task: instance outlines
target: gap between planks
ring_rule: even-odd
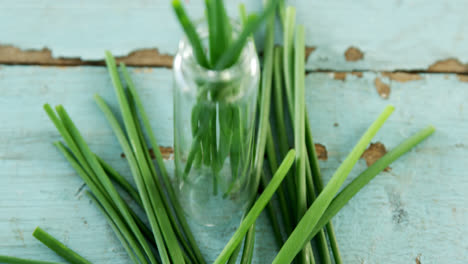
[[[104,60],[84,60],[78,57],[57,58],[53,57],[51,50],[47,48],[39,50],[23,50],[11,45],[0,45],[0,65],[14,65],[37,66],[64,67],[63,66],[71,67],[78,66],[105,66]],[[369,72],[381,73],[385,76],[398,81],[401,80],[405,81],[408,79],[415,80],[417,75],[429,73],[434,74],[458,74],[460,81],[468,81],[468,64],[461,63],[458,59],[452,58],[437,61],[425,69],[404,70],[398,69],[391,71],[376,71],[367,69],[363,70],[338,71],[331,69],[326,69],[308,70],[307,73],[314,73],[318,72],[335,74],[335,79],[340,80],[345,80],[347,74],[351,74],[362,77],[362,73]],[[129,66],[138,67],[157,67],[172,68],[173,56],[169,54],[160,54],[157,48],[150,48],[146,49],[139,49],[131,52],[125,56],[120,56],[116,58],[118,62],[123,62]],[[317,49],[315,47],[306,47],[306,58]],[[345,54],[348,61],[354,61],[348,59],[349,48]]]

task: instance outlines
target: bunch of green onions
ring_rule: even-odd
[[[279,252],[272,263],[333,263],[342,263],[331,219],[355,195],[377,175],[394,161],[432,134],[435,130],[431,125],[405,140],[364,171],[339,192],[347,176],[375,135],[393,111],[393,106],[387,106],[371,125],[335,172],[327,184],[323,183],[305,104],[304,65],[304,26],[295,26],[295,10],[291,7],[285,8],[283,1],[271,0],[260,17],[247,17],[244,6],[240,8],[245,28],[236,41],[231,41],[225,52],[210,50],[210,60],[203,61],[203,50],[197,55],[200,65],[217,69],[228,67],[237,59],[245,42],[265,19],[267,25],[258,108],[256,136],[252,161],[254,168],[251,176],[258,185],[260,195],[253,199],[238,229],[215,261],[216,264],[235,263],[242,249],[241,263],[246,264],[252,261],[255,236],[255,221],[266,207]],[[114,59],[110,53],[106,53],[106,62],[119,104],[123,126],[102,98],[96,94],[95,100],[108,121],[127,158],[137,188],[102,159],[92,152],[65,109],[59,105],[53,110],[47,103],[44,108],[64,140],[67,146],[60,142],[54,143],[89,187],[89,196],[105,216],[133,263],[206,263],[189,228],[172,186],[160,152],[159,147],[136,89],[124,64],[120,64],[120,71],[125,83],[121,79]],[[37,229],[33,235],[70,263],[90,263],[41,229]],[[189,39],[197,38],[194,28],[184,13],[179,1],[173,1],[174,7]],[[274,46],[275,23],[273,14],[279,12],[283,29],[283,47]],[[221,1],[207,1],[207,9],[211,8],[227,22],[227,17]],[[0,262],[46,264],[51,262],[28,260],[0,255]],[[117,191],[117,185],[145,212],[143,218],[136,214],[134,208],[122,198],[122,192]],[[319,256],[314,256],[311,240],[316,241]],[[150,147],[155,151],[156,164],[151,160]],[[287,132],[292,127],[295,136],[289,138]],[[196,45],[191,41],[196,53]]]

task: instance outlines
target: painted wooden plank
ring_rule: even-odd
[[[446,1],[398,1],[388,0],[375,2],[371,0],[349,1],[332,0],[328,1],[317,1],[297,0],[287,2],[297,8],[297,22],[306,25],[306,45],[317,48],[308,59],[307,69],[354,70],[424,70],[437,61],[452,58],[458,59],[463,63],[468,62],[468,22],[465,13],[468,3],[462,0]],[[109,49],[116,55],[122,56],[139,49],[156,48],[163,54],[175,54],[181,34],[181,30],[174,17],[168,1],[158,1],[136,0],[132,1],[116,0],[93,1],[89,0],[75,1],[30,0],[26,1],[0,1],[0,44],[13,45],[22,49],[36,49],[49,48],[55,57],[76,57],[88,60],[102,59],[104,50]],[[430,70],[468,71],[468,68],[458,61],[450,61],[450,65],[440,65]],[[186,4],[193,17],[201,17],[203,1],[194,0]],[[237,6],[242,0],[226,1],[229,11],[233,16],[237,16]],[[261,1],[246,1],[249,10],[259,10]]]
[[[388,102],[394,104],[397,110],[375,139],[390,149],[405,137],[431,123],[439,129],[434,136],[392,166],[390,171],[381,174],[355,198],[334,219],[339,242],[345,263],[414,263],[416,257],[420,256],[421,263],[465,263],[468,258],[468,203],[466,169],[467,142],[466,101],[468,94],[468,83],[461,82],[456,75],[425,74],[412,76],[413,81],[401,82],[403,78],[366,72],[362,77],[349,74],[344,76],[325,73],[315,73],[307,76],[307,104],[316,141],[324,146],[328,153],[328,159],[321,162],[326,181],[369,124]],[[122,172],[128,174],[128,168],[120,155],[121,151],[104,119],[92,99],[93,93],[99,93],[115,107],[116,103],[106,70],[101,67],[80,67],[62,68],[27,66],[2,66],[0,70],[0,224],[0,253],[53,260],[59,260],[30,236],[34,228],[38,224],[96,263],[128,263],[125,253],[100,214],[79,189],[83,183],[50,143],[60,138],[41,108],[43,103],[64,104],[94,150]],[[144,101],[161,145],[172,146],[172,116],[171,71],[166,69],[132,69],[132,75]],[[209,260],[213,260],[235,228],[235,224],[213,233],[193,224],[203,251]],[[263,215],[258,225],[259,234],[255,255],[255,263],[270,263],[275,254],[275,246],[266,220]],[[389,99],[382,99],[375,89],[376,77],[389,86]],[[365,161],[361,160],[347,181],[353,178],[366,167]]]

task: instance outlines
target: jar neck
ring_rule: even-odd
[[[185,36],[179,43],[179,49],[174,61],[174,71],[177,78],[186,81],[186,88],[195,87],[197,96],[205,96],[209,99],[214,101],[227,100],[227,101],[234,100],[246,92],[242,88],[242,79],[248,76],[259,74],[259,64],[257,54],[252,40],[249,40],[244,47],[238,60],[231,67],[221,70],[216,70],[208,69],[200,65],[195,58],[192,46]],[[198,24],[197,29],[205,49],[207,51],[208,41],[208,28],[206,22],[202,22]],[[239,33],[239,26],[233,26],[233,39],[235,39]]]

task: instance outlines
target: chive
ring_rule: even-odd
[[[93,194],[88,191],[86,191],[87,196],[92,200],[101,212],[105,217],[108,223],[111,227],[117,237],[126,251],[133,263],[138,264],[140,263],[138,259],[130,246],[126,240],[124,236],[111,217],[106,211],[104,208],[94,196]]]
[[[211,61],[211,65],[215,65],[218,60],[222,55],[224,51],[228,48],[232,34],[231,29],[230,22],[224,7],[223,1],[217,0],[205,0],[207,13],[207,18],[209,31],[210,57]]]
[[[244,242],[244,246],[241,259],[240,264],[251,264],[253,257],[253,250],[255,242],[255,232],[256,226],[255,221],[248,229],[245,236]],[[240,246],[240,243],[236,246]]]
[[[284,0],[280,0],[279,3],[278,12],[280,19],[281,24],[284,25],[285,21],[286,14],[285,7],[285,2]]]
[[[146,212],[150,223],[159,253],[163,263],[169,263],[169,258],[159,224],[157,221],[149,196],[150,190],[147,190],[145,185],[150,181],[148,174],[144,175],[141,174],[138,163],[123,131],[115,117],[103,99],[99,96],[95,94],[95,100],[101,110],[107,119],[125,154],[139,191]]]
[[[313,184],[317,189],[319,194],[323,189],[323,182],[317,155],[315,148],[315,145],[313,139],[308,117],[307,112],[306,113],[306,143],[307,151],[309,154],[309,163],[311,168],[311,172],[313,179]],[[336,264],[341,264],[342,262],[334,229],[332,222],[330,221],[326,226],[326,228],[329,240],[335,263]]]
[[[129,211],[127,206],[123,200],[118,193],[103,169],[94,155],[89,148],[85,141],[72,121],[62,106],[57,106],[57,112],[67,128],[70,132],[73,137],[78,144],[85,157],[85,158],[95,172],[100,182],[104,185],[105,189],[120,211],[128,224],[131,226],[133,231],[136,235],[139,240],[143,241],[144,239],[143,235],[140,229],[138,228],[134,219]],[[146,253],[151,261],[154,262],[155,260],[154,256],[151,250],[147,245],[140,242],[144,247]],[[150,183],[145,183],[148,185]]]
[[[343,183],[349,173],[364,151],[365,149],[379,129],[394,110],[394,106],[387,106],[380,116],[377,119],[369,128],[346,158],[335,172],[327,185],[300,221],[291,235],[280,250],[273,263],[290,263],[305,244],[309,241],[308,238],[310,234],[310,226],[315,226],[320,218],[323,214]]]
[[[135,107],[135,103],[130,92],[128,95],[129,101],[128,99],[129,104],[132,114],[133,118],[136,122],[135,123],[135,127],[137,131],[142,147],[146,161],[149,166],[151,173],[152,179],[156,186],[157,191],[163,194],[163,190],[158,178],[157,173],[151,158],[150,152],[147,145],[139,122],[138,121],[137,111]],[[182,252],[183,254],[186,253],[190,255],[190,257],[184,255],[184,258],[192,260],[195,260],[195,257],[192,252],[190,247],[184,237],[178,226],[175,218],[171,210],[171,206],[165,195],[161,195],[162,200],[165,208],[168,213],[169,220],[171,224],[174,229],[175,234],[179,239],[179,241],[186,250],[186,252]]]
[[[158,223],[161,227],[161,229],[164,239],[167,244],[168,252],[174,262],[179,263],[184,263],[183,255],[175,237],[174,230],[170,227],[170,223],[165,208],[161,207],[162,201],[161,195],[165,195],[157,189],[156,183],[152,181],[150,177],[151,173],[148,162],[146,161],[142,147],[142,143],[139,138],[138,135],[128,102],[120,80],[118,74],[115,61],[110,52],[106,52],[106,63],[108,67],[110,76],[116,92],[120,107],[121,112],[126,130],[139,167],[143,176],[144,182],[148,192],[149,200],[152,203],[144,207],[148,215],[155,214],[157,220],[154,224]]]
[[[283,237],[281,231],[281,230],[275,209],[272,201],[270,201],[267,205],[267,207],[266,207],[269,220],[270,220],[273,231],[274,236],[278,247],[279,249],[281,247],[284,241],[283,242]],[[261,181],[261,186],[263,189],[267,186],[268,182],[268,180],[264,172],[263,171]],[[280,190],[279,188],[278,191]]]
[[[203,49],[203,46],[195,27],[188,17],[180,1],[181,0],[173,0],[172,3],[173,8],[178,18],[179,22],[180,22],[187,37],[192,46],[195,57],[198,63],[205,68],[209,68],[209,64]]]
[[[320,219],[312,230],[311,235],[312,236],[328,222],[329,222],[336,213],[343,208],[345,204],[376,176],[393,162],[431,135],[435,130],[434,126],[429,126],[405,140],[392,150],[386,154],[358,176],[335,197],[327,209],[323,214]]]
[[[55,144],[62,152],[68,160],[71,165],[75,168],[82,178],[91,189],[95,195],[99,195],[99,199],[105,207],[110,209],[117,208],[115,201],[105,189],[102,182],[97,177],[95,172],[90,167],[81,150],[83,144],[86,145],[86,143],[75,142],[76,138],[73,138],[70,131],[69,132],[71,120],[68,121],[69,125],[65,126],[59,118],[55,114],[50,105],[46,104],[45,103],[44,108],[56,127],[71,149],[73,153],[83,167],[84,171],[76,162],[72,156],[60,142]],[[133,220],[131,213],[126,213],[130,210],[122,200],[118,199],[121,213],[125,213],[126,219],[130,219],[132,220],[127,220],[130,227],[137,237],[139,242],[144,247],[146,252],[149,252],[150,259],[154,259],[150,248],[146,241],[141,234],[139,229]],[[62,113],[63,118],[65,119],[64,113]],[[108,184],[113,188],[112,183]],[[103,177],[107,177],[104,172]],[[91,156],[95,154],[90,153]],[[61,112],[64,112],[63,108]]]
[[[278,0],[270,0],[260,15],[254,17],[250,17],[245,24],[243,29],[237,38],[223,54],[216,64],[214,69],[219,70],[227,68],[234,64],[239,58],[244,47],[250,36],[261,26],[262,22],[268,18],[275,18],[273,16]]]
[[[329,252],[327,239],[325,233],[324,229],[320,230],[315,238],[318,249],[321,259],[321,263],[324,264],[331,264],[331,261]],[[308,201],[308,206],[309,206],[314,202],[316,198],[316,194],[312,177],[312,170],[307,158],[305,159],[306,165],[306,174]]]
[[[280,210],[285,229],[286,233],[289,234],[292,230],[290,219],[291,214],[288,207],[285,194],[282,188],[279,188],[277,192]],[[267,158],[271,173],[277,170],[278,166],[276,158],[276,153],[274,145],[274,140],[272,135],[271,126],[269,125],[268,129],[266,147],[267,154]],[[280,246],[284,243],[283,238],[282,241],[279,245]],[[263,185],[266,186],[266,183]]]
[[[246,7],[244,3],[240,3],[238,7],[239,11],[239,16],[242,23],[242,25],[246,26],[245,25],[247,21],[247,16],[248,18]]]
[[[209,34],[209,50],[211,65],[214,65],[218,59],[220,55],[220,51],[222,52],[218,45],[222,42],[219,35],[218,36],[219,31],[218,27],[222,26],[218,22],[218,17],[220,14],[216,12],[216,5],[217,0],[205,0],[206,12],[207,21]]]
[[[261,173],[263,169],[263,165],[267,133],[268,129],[271,95],[272,77],[274,53],[274,18],[272,15],[267,22],[267,29],[264,53],[264,67],[262,73],[259,103],[260,107],[257,136],[255,148],[255,154],[253,158],[253,189],[251,190],[254,194],[257,191],[261,176]],[[249,252],[253,251],[254,242],[253,244],[248,238],[254,237],[252,236],[256,229],[250,229],[248,234],[244,243],[244,253],[248,253],[247,256],[251,255]],[[276,0],[272,0],[267,4],[267,8],[271,6]],[[247,207],[250,208],[253,203],[251,200],[251,204]],[[246,247],[247,244],[250,248]]]
[[[294,69],[295,76],[294,81],[294,131],[295,135],[294,137],[296,153],[295,172],[297,203],[297,207],[296,216],[299,221],[305,213],[307,208],[306,170],[306,164],[304,159],[306,154],[305,145],[305,97],[305,82],[304,77],[305,73],[304,66],[304,39],[305,31],[304,26],[300,25],[296,29],[295,37],[294,62],[295,62]],[[307,262],[307,259],[314,259],[314,258],[310,243],[306,243],[306,247],[301,252],[302,263]]]
[[[33,236],[44,244],[48,247],[58,255],[62,257],[69,262],[73,264],[92,264],[90,262],[78,254],[56,239],[51,235],[39,227],[36,227],[33,233]]]
[[[155,155],[158,166],[164,183],[178,221],[197,259],[198,263],[204,264],[205,262],[202,256],[199,248],[188,225],[181,206],[171,183],[157,140],[150,124],[149,119],[143,107],[143,105],[125,65],[122,62],[120,65],[129,90],[135,103],[145,131]]]
[[[296,158],[296,168],[297,204],[298,202],[297,218],[300,219],[307,209],[306,199],[306,191],[305,162],[304,158],[305,154],[305,120],[304,116],[305,102],[304,98],[305,96],[305,88],[304,77],[305,73],[304,68],[304,46],[304,26],[298,26],[296,30],[295,51],[295,92],[294,107],[295,105],[294,123]]]
[[[276,47],[275,50],[274,75],[274,88],[273,92],[274,104],[274,118],[276,126],[276,133],[277,131],[279,149],[282,156],[286,155],[289,149],[288,138],[286,134],[287,129],[285,124],[283,102],[284,98],[282,90],[283,86],[282,65],[282,51],[281,47]],[[286,177],[285,182],[283,185],[291,197],[289,197],[290,201],[290,206],[293,212],[297,211],[296,210],[296,205],[294,193],[295,193],[295,185],[293,177]],[[283,221],[285,221],[286,233],[289,235],[292,231],[292,227],[291,223],[293,220],[294,215],[292,214],[282,213],[284,214]]]
[[[102,206],[111,217],[132,248],[135,253],[140,261],[144,263],[148,263],[146,259],[140,244],[138,240],[136,239],[135,234],[131,231],[120,213],[116,210],[116,206],[104,195],[90,179],[89,175],[86,173],[74,158],[73,156],[65,147],[61,142],[53,143],[61,152],[75,170],[79,175],[85,182],[91,190]],[[142,241],[145,243],[147,241]]]
[[[138,205],[143,206],[141,199],[136,189],[119,173],[101,158],[100,157],[96,155],[96,157],[103,168],[109,177],[113,180],[129,194],[132,198]]]
[[[7,256],[0,255],[0,263],[11,264],[61,264],[56,262],[51,262],[45,261],[35,260],[20,258],[15,257]]]
[[[293,78],[294,70],[294,64],[293,60],[294,56],[294,38],[295,16],[295,8],[288,6],[286,10],[285,22],[284,27],[284,35],[283,41],[284,45],[283,52],[284,75],[286,92],[288,103],[290,107],[290,115],[294,114],[291,108],[293,105],[293,89],[294,82]]]
[[[279,186],[294,162],[295,151],[291,150],[285,158],[278,169],[270,182],[254,204],[251,209],[238,228],[235,233],[217,258],[214,263],[217,264],[221,264],[226,262],[235,249],[240,243],[247,232],[254,224],[263,209],[268,203],[276,190]]]

